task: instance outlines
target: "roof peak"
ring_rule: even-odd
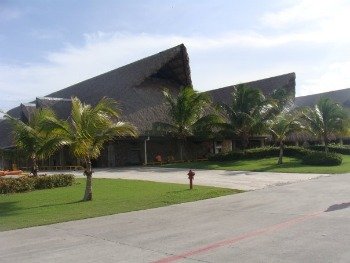
[[[339,92],[349,90],[350,93],[350,88],[342,88],[344,89],[339,89],[330,91],[326,91],[321,93],[317,93],[300,96],[297,96],[297,98],[304,98],[314,96],[319,96],[326,95]]]
[[[214,91],[227,88],[232,87],[243,84],[248,85],[252,83],[256,83],[256,82],[272,80],[272,79],[284,77],[289,76],[295,78],[296,76],[295,72],[292,72],[288,73],[282,74],[275,76],[269,77],[260,79],[247,82],[242,82],[235,84],[222,87],[210,90],[208,91]]]
[[[23,103],[19,104],[22,105],[26,107],[34,107],[37,105],[34,103]]]
[[[58,101],[71,101],[71,99],[64,98],[50,97],[36,97],[36,99],[43,100]]]
[[[175,52],[178,50],[177,52],[179,52],[184,51],[188,59],[187,49],[183,43],[180,44],[172,47],[145,57],[134,61],[122,66],[113,69],[100,74],[84,80],[76,83],[62,89],[65,89],[66,89],[83,83],[89,81],[91,81],[98,78],[103,77],[112,73],[119,71],[125,70],[128,68],[153,58],[164,55],[168,53]],[[52,93],[47,96],[53,96],[56,92]]]

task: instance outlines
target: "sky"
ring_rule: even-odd
[[[296,95],[299,96],[346,88],[350,88],[350,1],[338,0],[321,1],[305,0],[241,0],[152,0],[142,1],[130,0],[126,1],[110,0],[0,0],[0,109],[6,110],[81,81],[182,43],[186,45],[189,54],[193,85],[196,90],[203,91],[291,72],[296,72]]]

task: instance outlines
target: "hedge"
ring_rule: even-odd
[[[222,153],[210,156],[209,159],[211,161],[232,161],[246,159],[258,159],[272,157],[278,157],[279,155],[279,151],[280,151],[279,147],[263,147],[259,148],[248,149],[245,153],[242,152],[232,151],[228,153]],[[292,146],[290,147],[285,147],[284,150],[284,156],[286,156],[300,158],[305,155],[309,152],[309,150],[301,147]]]
[[[328,148],[329,148],[329,152],[332,152],[346,155],[350,155],[350,147],[345,146],[333,145],[329,145]],[[309,149],[317,151],[325,151],[325,146],[323,145],[315,145],[313,146],[309,146]]]
[[[245,158],[242,152],[238,152],[232,151],[231,152],[225,153],[221,153],[209,156],[208,159],[210,161],[233,161]]]
[[[294,146],[284,147],[284,156],[293,157],[301,159],[303,164],[320,165],[326,165],[324,166],[333,165],[340,165],[342,162],[342,156],[337,153],[331,153],[327,154],[324,152],[319,151],[315,151],[301,147]],[[264,147],[251,149],[246,150],[245,154],[242,152],[238,152],[234,151],[227,153],[222,154],[222,153],[211,156],[209,158],[210,161],[231,161],[251,159],[259,159],[279,156],[279,147]]]
[[[310,165],[329,166],[333,166],[340,165],[342,162],[342,158],[341,154],[335,153],[328,153],[317,151],[310,151],[308,154],[302,157],[302,163],[305,164]]]
[[[17,178],[0,178],[0,194],[16,193],[30,191],[40,189],[44,189],[62,187],[69,186],[73,184],[75,180],[74,175],[68,174],[56,174],[58,175],[41,176],[33,177],[25,176]]]

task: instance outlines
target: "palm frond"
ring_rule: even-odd
[[[87,160],[98,157],[104,145],[104,143],[118,137],[124,137],[128,136],[133,137],[139,136],[137,130],[132,124],[117,121],[121,113],[115,100],[107,98],[103,98],[95,107],[83,103],[77,98],[72,98],[72,109],[70,122],[59,120],[52,118],[48,118],[45,123],[45,128],[52,129],[57,137],[61,139],[61,144],[69,145],[72,152],[76,157]]]
[[[176,134],[178,127],[172,124],[168,123],[158,122],[154,122],[152,126],[152,130],[157,133],[164,134]]]
[[[169,108],[168,114],[171,120],[169,123],[163,123],[157,122],[153,124],[153,131],[157,133],[164,134],[170,134],[179,138],[185,138],[186,136],[190,136],[194,134],[196,127],[200,124],[196,122],[203,117],[205,108],[210,104],[210,96],[204,93],[199,93],[191,87],[183,87],[180,91],[176,97],[172,96],[168,90],[163,90],[164,97]]]
[[[47,157],[51,155],[61,146],[61,142],[59,142],[55,136],[55,133],[51,130],[47,130],[45,127],[46,120],[49,118],[54,119],[55,115],[53,111],[49,109],[36,109],[33,113],[28,123],[25,123],[8,115],[4,116],[9,120],[13,127],[13,131],[15,142],[17,147],[26,153],[29,158],[35,156],[41,158]]]

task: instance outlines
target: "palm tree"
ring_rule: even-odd
[[[294,102],[294,93],[284,88],[280,88],[273,90],[268,99],[273,105],[273,109],[271,110],[273,114],[273,115],[277,115],[283,112],[288,111],[292,108],[293,108]]]
[[[54,132],[44,131],[43,126],[43,121],[48,118],[56,118],[54,112],[49,109],[36,109],[30,117],[28,123],[22,122],[21,120],[14,118],[7,114],[5,114],[5,118],[9,120],[13,127],[13,132],[15,143],[18,149],[22,151],[27,157],[31,159],[32,163],[32,172],[33,176],[38,176],[38,166],[37,162],[50,156],[51,155],[62,146],[62,142]]]
[[[279,165],[283,163],[283,157],[284,141],[287,137],[293,133],[301,130],[304,128],[300,121],[299,122],[300,117],[300,113],[297,111],[292,111],[287,108],[283,111],[273,119],[268,122],[268,130],[279,146],[280,151],[279,152],[279,158],[277,164]]]
[[[325,151],[327,154],[328,150],[329,139],[331,135],[335,135],[344,133],[347,128],[347,121],[348,117],[341,105],[337,103],[326,97],[322,97],[314,107],[309,107],[305,109],[303,115],[303,119],[305,120],[310,132],[314,135],[323,140],[325,144]]]
[[[77,98],[72,98],[72,103],[71,120],[67,121],[59,120],[55,118],[48,118],[45,123],[46,130],[53,130],[61,139],[62,143],[69,145],[74,156],[84,161],[86,166],[84,173],[87,176],[85,193],[83,200],[88,201],[92,200],[92,169],[91,160],[97,158],[100,154],[103,147],[104,143],[117,137],[124,137],[128,136],[135,137],[137,136],[137,131],[135,127],[128,123],[116,121],[121,115],[121,113],[117,106],[117,102],[115,100],[106,98],[101,99],[95,107],[83,103]]]
[[[212,129],[216,124],[221,122],[220,117],[214,113],[208,114],[205,112],[209,107],[211,103],[210,97],[205,93],[200,93],[192,89],[192,87],[186,87],[181,89],[177,96],[173,96],[168,90],[164,90],[163,92],[166,102],[169,107],[168,113],[170,117],[170,123],[158,122],[153,123],[153,130],[162,134],[168,134],[178,138],[180,145],[180,159],[183,160],[183,148],[187,137],[195,135],[207,135],[211,133]]]
[[[267,100],[261,91],[242,84],[237,86],[232,93],[232,100],[231,105],[224,104],[222,107],[224,113],[227,117],[227,122],[223,126],[223,133],[233,136],[234,135],[239,137],[242,141],[243,151],[247,148],[249,141],[249,137],[260,134],[263,134],[266,130],[266,122],[272,117],[273,101],[271,100]]]

